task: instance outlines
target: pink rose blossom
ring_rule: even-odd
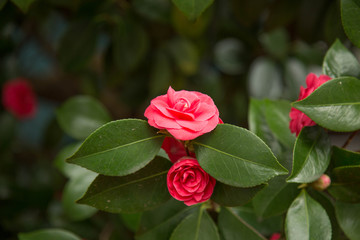
[[[150,105],[146,110],[144,115],[148,118],[148,123],[152,126],[159,129],[166,129],[171,135],[180,140],[191,140],[197,137],[213,130],[217,125],[217,124],[222,122],[219,117],[219,112],[212,99],[207,95],[194,91],[174,91],[170,86],[167,93],[168,94],[159,96],[152,100]]]
[[[36,112],[37,104],[36,98],[32,88],[26,80],[19,78],[5,83],[2,90],[2,102],[6,110],[7,110],[14,114],[17,118],[21,119],[28,118],[32,117]]]
[[[164,149],[172,163],[174,163],[181,158],[188,155],[185,148],[182,143],[174,138],[170,137],[165,137],[165,138],[161,147],[162,148]],[[195,157],[195,153],[191,152],[189,152],[189,153],[191,157]]]
[[[289,115],[291,120],[289,126],[290,129],[292,133],[296,133],[296,137],[299,134],[303,127],[308,126],[313,126],[317,124],[313,121],[307,116],[304,113],[297,109],[293,108],[292,107]],[[306,83],[307,87],[306,88],[300,87],[300,92],[299,97],[297,101],[299,101],[307,97],[316,89],[321,85],[332,78],[326,75],[320,75],[318,78],[314,73],[310,73],[306,78]]]
[[[170,169],[167,175],[167,184],[169,192],[176,200],[182,201],[188,206],[203,202],[209,200],[213,192],[215,186],[216,180],[213,178],[202,169],[196,159],[191,157],[183,157],[176,162]]]

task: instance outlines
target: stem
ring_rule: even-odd
[[[359,130],[355,131],[349,136],[349,137],[342,147],[342,148],[346,148],[348,146],[355,136],[359,131]]]

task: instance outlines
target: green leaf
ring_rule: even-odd
[[[222,182],[217,182],[213,193],[211,197],[211,199],[222,206],[227,206],[231,207],[236,206],[240,206],[245,204],[251,200],[257,193],[265,187],[265,185],[261,185],[253,187],[247,188],[243,188],[235,187],[221,183]]]
[[[218,221],[219,229],[221,234],[224,238],[226,240],[251,239],[252,240],[263,240],[267,239],[265,238],[251,226],[246,222],[239,216],[230,208],[223,207],[220,212],[219,214]]]
[[[188,20],[196,20],[204,11],[207,8],[213,3],[213,0],[172,0],[173,3],[190,19]]]
[[[164,137],[163,135],[157,135],[156,130],[150,127],[146,121],[137,119],[125,119],[111,122],[98,129],[87,138],[76,153],[66,161],[73,163],[89,169],[98,173],[111,176],[121,176],[133,173],[143,167],[152,160],[159,151]]]
[[[293,106],[301,111],[311,118],[314,121],[325,128],[335,131],[348,132],[354,131],[360,129],[360,80],[352,77],[339,77],[341,78],[334,79],[327,82],[322,85],[306,98],[303,100],[293,103]]]
[[[298,99],[299,94],[299,90],[301,86],[306,86],[306,77],[308,73],[308,70],[306,66],[303,61],[302,61],[297,58],[288,58],[285,63],[284,76],[285,83],[286,87],[284,95],[287,99],[294,101]]]
[[[327,190],[332,196],[338,200],[345,202],[359,203],[360,201],[360,183],[358,182],[351,182],[339,183],[333,182]]]
[[[243,55],[244,57],[245,48],[242,42],[235,38],[225,38],[215,44],[214,50],[214,61],[216,65],[220,70],[226,74],[233,75],[238,75],[244,71],[244,62]]]
[[[268,53],[276,58],[280,59],[284,59],[287,55],[287,53],[289,46],[289,37],[287,31],[283,28],[279,28],[277,29],[267,33],[262,34],[260,37],[260,41],[263,46],[263,47]]]
[[[26,13],[31,5],[32,5],[35,0],[10,0],[24,13]]]
[[[323,73],[333,78],[344,76],[349,76],[360,77],[360,65],[358,61],[352,53],[338,40],[336,40],[327,52],[323,64]]]
[[[267,98],[274,99],[279,98],[282,94],[283,89],[283,85],[281,81],[281,75],[279,70],[274,61],[268,58],[262,57],[258,58],[252,63],[248,77],[248,81],[249,91],[250,96],[256,98]]]
[[[182,221],[175,229],[171,235],[170,240],[185,240],[183,239],[192,240],[220,240],[219,234],[217,228],[215,224],[204,208],[205,207],[200,207],[198,211],[194,212],[188,216],[184,219]]]
[[[261,217],[267,218],[267,217],[279,215],[287,211],[287,210],[293,201],[298,195],[300,190],[297,188],[298,184],[290,183],[285,182],[286,176],[279,176],[269,181],[267,186],[262,190],[253,198],[252,202],[256,214]]]
[[[295,140],[295,135],[290,132],[289,125],[290,119],[289,114],[291,107],[290,102],[283,100],[274,101],[270,100],[265,100],[265,115],[266,121],[269,127],[272,132],[281,143],[285,146],[289,148],[293,148]]]
[[[140,225],[142,214],[142,212],[138,213],[122,213],[120,216],[122,221],[126,227],[134,232],[136,232],[138,229]]]
[[[360,22],[360,1],[358,0],[341,0],[341,13],[342,21],[345,32],[348,37],[356,46],[360,48],[360,27],[358,23]]]
[[[198,138],[193,142],[197,158],[199,163],[204,170],[216,179],[228,185],[239,187],[252,187],[263,183],[275,176],[286,174],[287,170],[280,165],[276,158],[266,144],[254,134],[243,128],[228,124],[219,124],[213,131]]]
[[[86,191],[91,183],[95,178],[97,174],[87,170],[86,172],[76,176],[71,179],[65,186],[63,192],[62,199],[62,203],[65,215],[72,221],[79,221],[87,218],[93,215],[97,210],[93,207],[82,205],[76,203],[76,200],[83,196]]]
[[[330,240],[332,234],[331,223],[328,216],[326,212],[320,204],[313,199],[303,190],[300,194],[294,201],[291,205],[287,213],[285,223],[285,230],[286,236],[288,240],[294,240],[315,239]]]
[[[74,234],[68,231],[60,229],[42,229],[44,230],[40,230],[27,233],[19,233],[18,238],[19,236],[19,240],[50,240],[48,239],[55,240],[81,240],[81,238],[80,238]]]
[[[187,207],[184,203],[171,198],[168,202],[153,210],[145,212],[142,217],[140,226],[139,230],[136,234],[135,239],[140,240],[168,240],[176,226],[181,222],[183,218],[195,211],[200,205],[194,205]]]
[[[98,128],[111,120],[111,118],[108,112],[102,104],[98,100],[93,98],[89,96],[77,96],[70,99],[65,102],[57,111],[57,119],[62,129],[69,135],[77,139],[84,139],[88,136],[94,131]]]
[[[338,220],[340,226],[346,235],[350,240],[356,240],[360,239],[360,204],[354,204],[344,203],[337,201],[335,207],[337,220]]]
[[[121,177],[115,177],[100,175],[95,179],[88,189],[85,195],[79,200],[77,202],[82,204],[86,204],[92,206],[101,210],[116,213],[122,213],[120,212],[130,213],[139,212],[153,208],[166,201],[170,198],[166,184],[166,178],[168,170],[171,166],[171,162],[163,158],[157,157],[147,166],[139,171],[133,174]]]
[[[303,128],[298,137],[295,143],[294,150],[293,162],[293,166],[291,174],[287,180],[288,182],[307,183],[312,182],[319,178],[323,174],[327,168],[330,162],[330,154],[331,150],[330,141],[326,132],[321,128],[317,126],[313,127],[307,127]]]
[[[360,153],[351,151],[334,146],[332,149],[332,155],[331,159],[333,163],[335,168],[338,167],[344,167],[349,166],[360,165]]]

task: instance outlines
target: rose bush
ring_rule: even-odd
[[[309,117],[299,110],[292,107],[289,115],[291,120],[289,126],[292,133],[296,133],[296,136],[298,136],[302,128],[306,126],[313,126],[317,124],[309,118]],[[307,97],[321,85],[332,78],[326,75],[320,75],[318,78],[314,73],[310,73],[306,78],[306,83],[307,87],[305,88],[301,86],[300,89],[300,93],[297,101],[299,101]]]
[[[148,118],[148,123],[152,126],[159,129],[166,129],[171,135],[180,140],[191,140],[205,133],[212,131],[217,125],[217,124],[222,122],[219,116],[219,112],[212,99],[207,95],[194,91],[174,91],[170,86],[167,93],[168,94],[159,96],[152,100],[150,105],[146,110],[144,115]]]
[[[36,112],[37,104],[36,97],[31,86],[26,80],[21,78],[17,78],[8,82],[4,84],[2,91],[2,102],[5,108],[6,109],[20,119],[29,118],[33,116]]]
[[[213,192],[215,186],[216,180],[213,178],[202,169],[199,164],[195,158],[187,157],[183,157],[176,162],[170,169],[167,175],[167,186],[170,194],[176,199],[183,202],[188,206],[207,201],[211,196]]]

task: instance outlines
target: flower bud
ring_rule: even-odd
[[[270,240],[279,240],[281,238],[281,234],[279,233],[273,233],[269,239]]]
[[[320,178],[315,181],[311,183],[311,186],[315,189],[319,191],[322,191],[329,187],[331,183],[331,180],[329,176],[325,174],[323,174]]]

